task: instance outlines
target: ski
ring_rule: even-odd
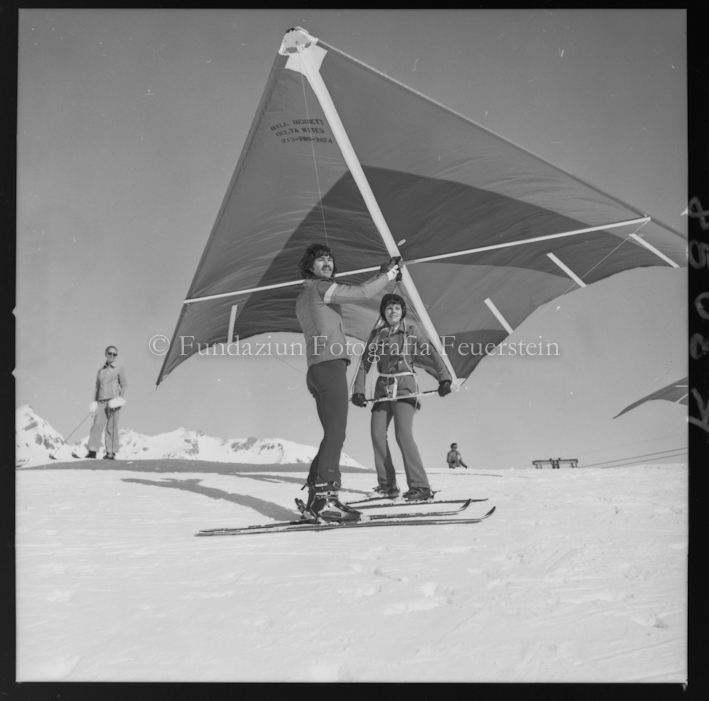
[[[487,498],[479,499],[440,500],[429,500],[395,501],[382,497],[375,497],[377,498],[346,502],[345,504],[358,510],[367,509],[395,507],[424,504],[459,504],[467,502],[471,503],[478,502],[487,501]]]
[[[391,502],[404,498],[400,495],[396,497],[376,496],[369,496],[364,499],[347,502],[347,505],[361,504],[380,501]],[[431,503],[435,497],[435,496],[440,490],[435,491],[431,490],[432,496],[430,500],[415,500],[406,503]]]
[[[429,516],[449,516],[460,512],[466,509],[470,504],[472,500],[462,500],[456,503],[460,504],[460,507],[443,511],[423,511],[389,514],[379,514],[365,517],[369,520],[381,520],[389,518],[411,518]],[[309,511],[304,502],[300,499],[296,499],[296,504],[302,515],[306,518],[316,517],[313,513]],[[380,508],[387,508],[391,506],[398,506],[398,504],[385,504],[377,506]],[[400,506],[409,506],[410,502],[406,502]],[[417,502],[421,504],[434,502]]]
[[[486,519],[495,512],[496,506],[482,516],[477,518],[436,517],[432,518],[406,518],[390,517],[385,520],[373,520],[350,522],[320,522],[315,519],[305,519],[287,522],[280,522],[262,525],[233,528],[212,529],[199,531],[196,536],[242,535],[304,531],[322,531],[393,526],[453,525],[478,523]]]

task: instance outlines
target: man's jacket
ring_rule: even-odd
[[[307,363],[308,367],[315,364],[336,359],[346,359],[348,364],[346,340],[342,319],[341,304],[361,302],[374,296],[386,286],[390,280],[390,276],[381,273],[360,285],[338,284],[330,280],[318,279],[305,279],[303,290],[298,297],[296,303],[296,314],[305,338]]]

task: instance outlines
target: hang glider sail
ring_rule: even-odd
[[[569,291],[634,267],[686,265],[685,236],[603,192],[296,28],[286,33],[272,69],[258,110],[183,306],[157,384],[199,348],[278,331],[301,333],[293,308],[301,286],[297,264],[308,243],[323,242],[335,251],[340,278],[356,284],[365,280],[390,256],[402,256],[406,264],[400,290],[431,342],[446,353],[445,360],[457,383],[468,377],[488,349],[497,346],[538,307]],[[386,289],[375,299],[342,308],[345,332],[365,342],[377,319],[379,302]]]
[[[637,407],[649,401],[656,400],[664,400],[688,406],[688,401],[689,387],[688,376],[676,382],[672,383],[646,396],[624,408],[614,419]]]

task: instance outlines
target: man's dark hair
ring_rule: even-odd
[[[107,353],[110,349],[114,349],[116,352],[117,354],[117,347],[113,345],[109,345],[105,350],[104,352]]]
[[[305,279],[313,278],[314,275],[311,269],[315,260],[322,255],[328,255],[332,257],[333,261],[333,270],[332,277],[334,277],[337,271],[336,260],[330,248],[323,244],[315,243],[308,246],[299,263],[299,267],[302,277]]]

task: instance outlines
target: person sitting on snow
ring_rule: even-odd
[[[469,467],[463,462],[461,454],[458,452],[456,443],[453,443],[450,450],[447,455],[447,462],[450,469],[454,469],[461,466],[461,465],[467,469]]]

